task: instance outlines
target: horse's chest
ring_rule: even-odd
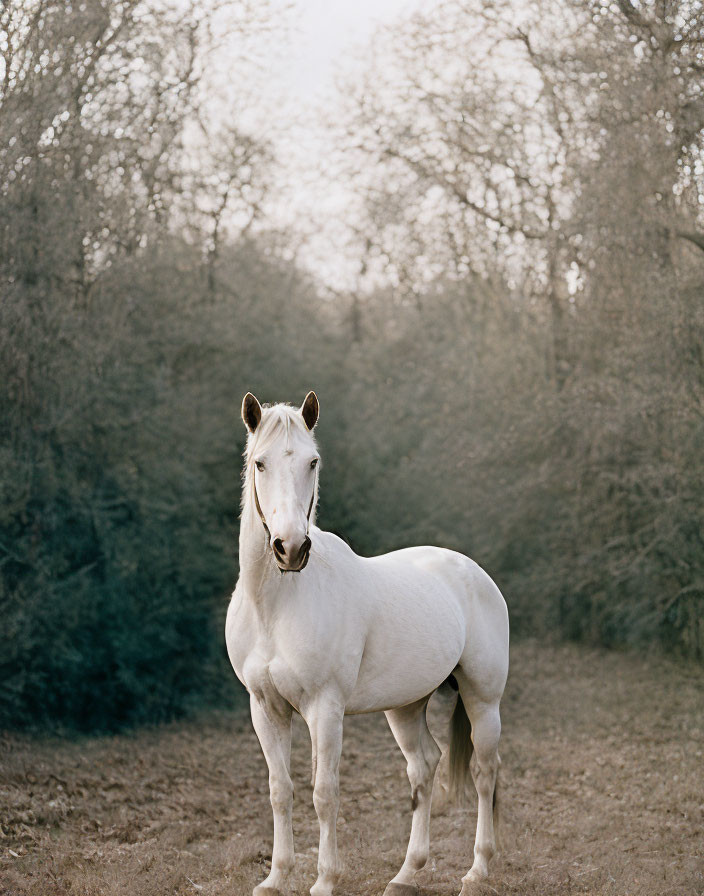
[[[255,650],[249,656],[243,665],[243,679],[248,691],[259,700],[267,702],[275,702],[283,698],[295,708],[299,708],[303,689],[295,672],[282,658],[275,656],[269,656],[260,650]]]
[[[233,601],[228,615],[226,637],[230,659],[237,675],[250,693],[263,700],[283,698],[297,709],[329,682],[334,681],[335,688],[346,696],[354,687],[364,646],[363,632],[351,625],[337,624],[339,613],[334,607],[313,602],[303,594],[291,590],[270,616],[255,612],[248,601]]]
[[[283,698],[296,707],[299,706],[302,689],[298,675],[292,665],[277,647],[275,638],[258,624],[256,618],[246,606],[233,607],[228,615],[226,638],[229,656],[233,667],[238,677],[250,693],[258,699],[266,701],[276,701]]]

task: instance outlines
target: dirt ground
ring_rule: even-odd
[[[477,889],[480,894],[660,894],[704,894],[704,676],[702,670],[668,661],[571,647],[542,647],[529,643],[513,647],[511,674],[503,707],[502,775],[503,851],[492,863],[490,883]],[[71,740],[0,737],[0,894],[116,896],[245,896],[266,874],[271,852],[272,826],[266,767],[246,713],[221,714],[117,737]],[[341,771],[340,847],[345,870],[337,891],[340,896],[379,896],[402,862],[410,825],[410,793],[402,757],[381,714],[347,719]],[[430,862],[418,876],[422,896],[454,896],[470,863],[476,811],[473,806],[448,808],[433,816]],[[293,774],[296,791],[294,816],[297,856],[289,893],[304,896],[315,878],[317,831],[310,784],[309,738],[299,718],[294,729]],[[437,698],[431,712],[431,727],[442,741],[449,706]]]

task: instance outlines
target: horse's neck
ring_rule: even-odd
[[[253,497],[248,495],[243,508],[240,527],[239,550],[240,575],[246,596],[255,602],[268,590],[269,586],[275,584],[280,574],[273,559],[272,553],[269,549],[269,540],[254,503]]]

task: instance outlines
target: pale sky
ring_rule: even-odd
[[[257,35],[243,46],[241,34],[222,22],[223,45],[215,58],[208,59],[209,75],[222,101],[214,97],[216,107],[237,115],[237,125],[269,140],[279,161],[272,175],[274,180],[269,211],[280,227],[293,233],[300,228],[310,234],[298,258],[323,281],[339,289],[353,287],[358,261],[343,257],[346,240],[345,224],[356,198],[350,184],[324,181],[324,162],[331,149],[331,134],[324,124],[339,118],[340,100],[339,83],[352,81],[365,70],[364,51],[378,28],[437,4],[438,0],[277,0],[271,2],[282,11],[274,17],[275,31]],[[243,47],[246,57],[242,66]]]
[[[333,82],[336,71],[343,69],[357,47],[366,43],[380,24],[389,23],[401,16],[409,15],[422,4],[419,0],[296,0],[292,16],[295,30],[300,36],[299,40],[294,33],[283,58],[276,60],[278,70],[271,71],[272,85],[279,84],[282,90],[298,97],[304,102],[314,102]]]
[[[256,58],[256,65],[246,65],[247,84],[234,84],[239,68],[236,57],[243,51],[242,35],[232,28],[232,21],[225,12],[216,28],[222,29],[224,44],[212,63],[212,72],[216,81],[227,82],[227,88],[231,95],[241,90],[249,98],[254,94],[257,100],[254,105],[281,107],[286,106],[311,108],[328,102],[338,74],[349,72],[379,26],[410,15],[417,9],[435,5],[436,0],[317,0],[273,0],[269,9],[281,10],[270,19],[280,29],[272,35],[256,33],[246,45],[246,52]],[[226,36],[229,30],[233,31],[231,39]]]

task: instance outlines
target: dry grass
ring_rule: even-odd
[[[574,648],[522,644],[513,649],[511,677],[504,706],[503,774],[504,852],[494,863],[488,894],[671,894],[679,896],[704,892],[704,675],[668,661]],[[270,855],[272,826],[265,765],[247,716],[221,714],[190,722],[118,737],[74,740],[3,737],[0,785],[0,893],[15,896],[98,896],[245,895],[264,876]],[[340,843],[346,870],[338,889],[340,896],[379,895],[402,861],[410,823],[410,801],[403,761],[381,715],[347,719],[341,774]],[[434,816],[430,863],[418,877],[423,895],[452,896],[470,863],[474,808],[451,808]],[[294,734],[295,825],[297,860],[289,892],[305,895],[315,876],[317,830],[310,787],[309,740],[299,719]],[[442,731],[448,708],[438,700],[431,722]]]

